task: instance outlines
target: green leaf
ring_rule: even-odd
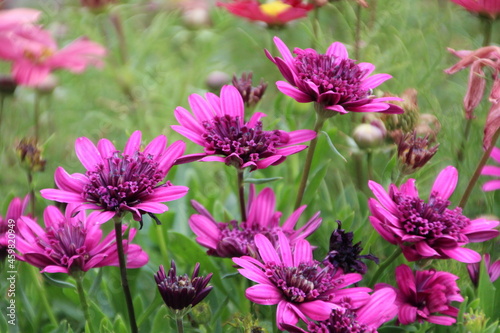
[[[331,140],[331,139],[328,134],[324,131],[321,131],[321,132],[326,138],[328,145],[335,154],[337,155],[347,163],[347,161],[345,157],[341,154],[340,153],[336,148]]]
[[[259,184],[263,184],[279,180],[283,179],[283,177],[272,177],[270,178],[263,178],[259,179],[253,178],[248,178],[244,179],[245,184],[246,183]]]
[[[478,287],[478,296],[481,308],[487,317],[492,318],[496,318],[498,315],[498,310],[499,309],[495,310],[495,298],[496,290],[493,284],[490,280],[488,273],[483,260],[480,264],[479,280]]]
[[[41,274],[48,283],[57,287],[64,288],[69,288],[76,289],[75,285],[69,282],[55,279],[50,276],[49,274],[45,273]]]

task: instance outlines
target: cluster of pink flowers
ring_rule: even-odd
[[[78,39],[60,50],[50,31],[45,30],[36,23],[42,13],[36,10],[20,8],[10,10],[0,11],[0,55],[0,59],[11,62],[12,66],[11,73],[17,84],[29,86],[38,86],[53,71],[57,69],[65,69],[75,73],[81,73],[90,65],[98,67],[102,65],[102,58],[106,53],[106,49],[102,46],[85,38]]]

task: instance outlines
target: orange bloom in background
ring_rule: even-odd
[[[278,0],[266,3],[261,3],[256,0],[233,0],[227,3],[218,2],[217,5],[225,8],[231,13],[237,16],[243,17],[251,21],[259,21],[264,22],[271,27],[280,27],[293,20],[299,19],[307,16],[308,12],[315,7],[311,4],[305,4],[299,0]]]
[[[480,15],[488,17],[492,19],[496,19],[500,17],[500,0],[450,0],[453,2],[461,6],[470,12],[476,13]]]

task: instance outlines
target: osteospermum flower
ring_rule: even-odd
[[[74,204],[70,204],[63,215],[59,209],[54,206],[48,206],[44,212],[44,219],[45,229],[32,219],[23,215],[19,220],[19,234],[16,240],[17,249],[20,254],[17,258],[41,269],[41,272],[74,274],[79,271],[85,272],[92,268],[107,266],[119,266],[118,254],[115,239],[115,230],[102,239],[102,232],[96,220],[86,216],[85,211],[80,211],[73,216]],[[139,245],[131,244],[136,232],[132,227],[128,232],[128,240],[123,241],[124,252],[127,256],[127,268],[138,268],[144,266],[149,260],[147,253],[143,251]],[[122,226],[122,235],[126,232],[127,226]]]
[[[458,183],[458,172],[454,167],[449,166],[441,171],[434,183],[427,202],[419,198],[418,191],[415,185],[415,179],[410,179],[399,188],[391,183],[388,193],[377,182],[369,181],[369,186],[377,199],[369,199],[369,208],[372,215],[369,219],[374,227],[384,239],[401,247],[404,255],[408,261],[434,258],[439,259],[446,259],[450,258],[467,263],[479,262],[482,257],[475,251],[461,247],[469,242],[482,242],[493,238],[499,235],[499,231],[494,229],[500,222],[480,218],[472,220],[463,215],[460,207],[449,209],[451,202],[448,200]]]
[[[41,14],[41,11],[29,8],[13,8],[15,9],[4,10],[0,10],[0,34],[14,33],[24,26],[32,24],[36,22],[39,18]]]
[[[484,263],[486,270],[491,282],[495,282],[500,276],[500,259],[499,259],[492,263],[491,262],[490,254],[486,253],[483,257]],[[471,280],[475,286],[478,286],[479,281],[480,263],[474,263],[470,264],[467,264],[467,269]]]
[[[197,236],[197,242],[208,249],[207,254],[222,257],[239,257],[246,255],[256,258],[258,253],[254,240],[255,234],[264,234],[274,245],[278,242],[277,234],[282,231],[293,246],[299,239],[304,239],[314,232],[320,225],[322,220],[317,212],[302,228],[294,230],[296,223],[307,206],[301,206],[280,226],[281,212],[276,211],[276,199],[272,188],[264,188],[254,200],[255,187],[251,185],[247,209],[247,220],[239,223],[235,219],[228,223],[217,222],[205,208],[193,200],[193,205],[199,214],[192,215],[189,220],[190,227]]]
[[[464,300],[457,285],[456,281],[458,277],[450,273],[441,271],[431,270],[413,272],[407,265],[401,265],[397,267],[395,272],[398,289],[394,288],[397,293],[396,304],[399,308],[397,321],[403,325],[407,325],[416,322],[421,323],[425,321],[440,325],[451,325],[457,321],[454,317],[458,316],[459,309],[451,305],[452,301],[461,302]],[[380,286],[389,286],[384,284],[377,284],[376,289]]]
[[[98,67],[102,66],[102,58],[106,53],[106,49],[100,45],[85,38],[81,38],[76,40],[62,49],[58,49],[57,44],[49,32],[37,26],[31,25],[25,25],[21,28],[17,28],[14,33],[0,33],[0,59],[11,61],[12,65],[11,73],[18,84],[29,86],[36,86],[44,81],[45,78],[53,71],[57,69],[65,69],[75,73],[82,73],[89,65]]]
[[[483,191],[494,191],[500,189],[500,166],[493,165],[489,165],[482,168],[481,175],[492,176],[498,178],[493,180],[488,181],[482,186]],[[490,157],[498,164],[500,164],[500,148],[494,147],[491,153]]]
[[[18,229],[17,224],[18,219],[23,215],[29,201],[29,196],[27,196],[23,199],[19,198],[13,198],[9,204],[5,217],[0,216],[0,261],[2,261],[8,254],[12,254],[15,247],[15,242],[16,234]]]
[[[281,92],[301,103],[313,102],[330,117],[338,113],[343,114],[350,112],[380,112],[393,114],[404,113],[401,107],[385,102],[400,99],[396,97],[375,98],[370,91],[392,77],[388,74],[377,74],[370,76],[376,67],[369,63],[357,63],[348,57],[347,51],[343,43],[335,42],[330,45],[325,54],[321,54],[312,49],[305,49],[295,48],[294,52],[297,56],[293,57],[287,46],[278,37],[274,37],[274,41],[283,58],[274,57],[266,50],[266,55],[278,68],[288,82],[279,81],[275,84]]]
[[[330,265],[324,266],[317,261],[313,260],[311,245],[304,239],[298,240],[293,250],[287,238],[282,232],[278,232],[278,251],[266,236],[259,234],[255,236],[255,243],[259,252],[262,262],[250,257],[233,258],[234,263],[241,267],[238,271],[245,277],[260,284],[251,287],[246,290],[246,297],[257,304],[268,305],[277,305],[276,320],[279,329],[284,330],[283,324],[295,325],[301,319],[305,321],[310,319],[319,321],[326,320],[330,317],[332,309],[342,308],[341,303],[348,298],[352,308],[357,309],[368,301],[370,288],[358,287],[342,289],[361,280],[362,276],[356,273],[348,274],[343,274],[341,269],[336,269]]]
[[[231,13],[237,16],[243,17],[251,21],[258,21],[266,23],[270,27],[281,27],[291,21],[305,17],[307,17],[308,12],[315,7],[311,4],[307,4],[300,0],[279,0],[263,3],[256,0],[232,0],[229,2],[218,2],[217,5],[225,8]]]
[[[288,325],[283,325],[285,329],[291,333],[376,333],[378,328],[384,323],[392,320],[399,310],[395,303],[396,293],[392,288],[381,288],[372,294],[366,304],[356,310],[351,310],[348,302],[343,303],[344,308],[333,309],[328,319],[324,321],[312,322],[307,322],[307,331],[296,326]]]
[[[494,19],[498,18],[500,15],[500,2],[497,0],[450,0],[453,2],[461,6],[470,12],[474,13]]]
[[[222,87],[220,97],[208,92],[204,98],[194,93],[188,98],[194,117],[188,110],[178,106],[175,111],[175,117],[181,125],[170,126],[177,132],[195,143],[204,147],[205,152],[204,157],[201,161],[220,161],[240,169],[248,167],[252,170],[265,168],[271,165],[281,164],[287,156],[301,151],[308,147],[304,145],[295,145],[315,138],[316,132],[309,130],[299,130],[288,132],[279,130],[265,131],[260,119],[266,115],[260,112],[254,113],[248,122],[244,122],[244,107],[241,95],[234,86],[227,85]],[[188,155],[186,159],[192,159]]]
[[[182,141],[176,141],[166,149],[167,138],[161,134],[149,143],[143,151],[140,150],[142,136],[140,131],[135,131],[130,137],[122,152],[116,149],[114,145],[107,139],[101,139],[96,147],[88,138],[84,137],[77,139],[75,145],[76,155],[87,170],[85,174],[76,173],[70,175],[62,167],[58,167],[55,173],[55,182],[59,189],[46,189],[41,191],[42,196],[47,199],[62,202],[80,204],[76,210],[88,209],[97,210],[90,215],[96,215],[97,220],[101,223],[105,222],[116,216],[120,216],[126,212],[131,212],[135,221],[142,221],[142,215],[146,213],[150,214],[163,213],[169,209],[163,202],[174,200],[184,196],[189,189],[184,186],[174,186],[169,182],[161,183],[174,163],[184,153],[185,145]]]
[[[177,311],[181,311],[185,309],[189,309],[203,300],[213,288],[212,286],[207,286],[213,274],[211,273],[204,277],[202,276],[198,276],[200,266],[197,262],[190,278],[187,274],[181,275],[177,275],[175,262],[172,259],[171,263],[171,267],[166,275],[162,264],[154,277],[161,295],[165,303],[169,308]]]

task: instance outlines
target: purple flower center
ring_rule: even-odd
[[[277,151],[275,146],[280,143],[281,138],[281,134],[279,130],[269,131],[262,131],[262,122],[258,121],[253,129],[246,126],[241,126],[239,117],[233,117],[226,115],[222,117],[215,117],[211,122],[205,121],[203,125],[207,131],[202,136],[207,143],[205,151],[210,154],[220,154],[236,158],[227,160],[225,164],[233,164],[239,167],[243,164],[250,161],[254,161],[274,155]]]
[[[421,236],[429,239],[433,239],[445,236],[450,236],[459,241],[464,241],[461,230],[470,224],[470,220],[462,214],[462,210],[459,206],[452,210],[448,209],[450,201],[441,199],[433,193],[430,197],[428,204],[417,197],[407,195],[400,193],[394,194],[394,200],[398,207],[398,209],[401,213],[400,220],[404,229],[407,234]]]
[[[343,309],[333,309],[329,319],[325,321],[320,322],[316,323],[312,323],[308,325],[308,329],[310,333],[322,333],[326,332],[331,333],[369,333],[376,332],[375,329],[370,328],[365,324],[358,322],[356,313],[348,308]]]
[[[119,152],[115,152],[111,157],[106,158],[107,166],[101,165],[97,166],[96,171],[87,171],[86,174],[90,181],[84,188],[86,201],[97,204],[105,210],[112,211],[128,210],[128,208],[140,203],[153,193],[155,188],[162,186],[168,186],[169,184],[156,185],[164,178],[163,172],[158,169],[158,162],[154,160],[151,155],[146,156],[140,152],[136,152],[133,156],[129,156],[125,155],[119,156]]]
[[[83,226],[82,222],[67,222],[63,221],[56,228],[52,227],[47,227],[46,234],[47,241],[41,238],[37,238],[37,242],[44,250],[45,255],[50,257],[62,266],[66,266],[75,264],[80,269],[84,267],[85,261],[89,259],[89,255],[85,245],[86,233],[85,227]]]
[[[316,300],[328,301],[332,299],[333,295],[321,295],[325,292],[333,289],[343,281],[334,277],[335,270],[331,265],[320,269],[319,263],[302,263],[297,267],[287,267],[282,264],[278,265],[271,263],[266,263],[265,273],[269,280],[277,287],[281,289],[286,299],[290,302],[299,303]]]
[[[344,59],[337,63],[335,57],[330,55],[305,52],[297,55],[295,59],[295,67],[298,72],[298,79],[305,81],[309,81],[318,87],[320,95],[326,92],[333,92],[341,99],[335,104],[340,104],[351,101],[355,101],[367,98],[371,92],[362,87],[362,81],[366,74],[366,70],[361,69],[352,59]]]

